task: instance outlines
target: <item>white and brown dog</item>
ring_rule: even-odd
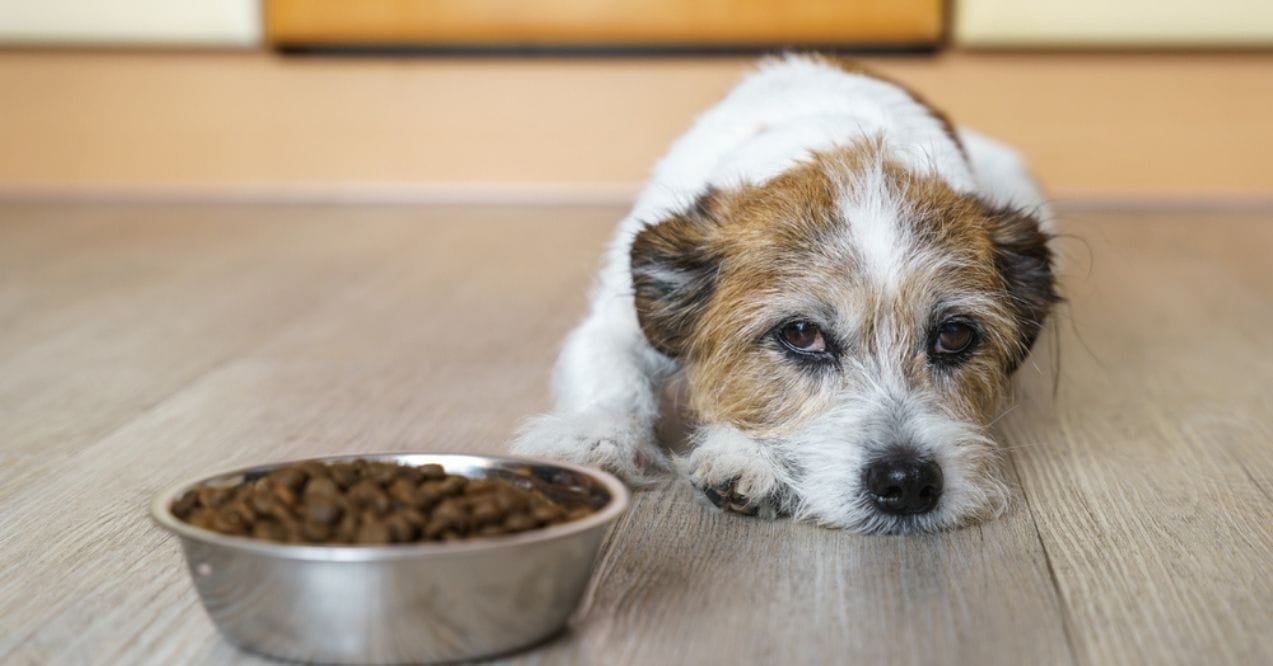
[[[998,513],[1007,497],[988,429],[1009,393],[1009,377],[1024,360],[1057,299],[1044,200],[1014,151],[969,131],[955,131],[945,117],[905,88],[846,65],[815,56],[790,56],[764,62],[674,145],[616,234],[585,320],[566,340],[553,377],[557,411],[529,422],[514,445],[514,451],[604,467],[638,483],[673,465],[654,437],[661,384],[675,373],[683,373],[696,430],[692,450],[675,464],[715,505],[738,513],[793,516],[864,532],[905,532],[953,527]]]

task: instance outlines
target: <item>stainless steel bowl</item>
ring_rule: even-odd
[[[450,473],[474,477],[502,477],[526,482],[552,495],[561,493],[593,503],[597,512],[583,519],[515,535],[444,544],[372,546],[307,546],[282,544],[219,534],[187,524],[170,513],[173,501],[198,485],[231,485],[258,478],[291,462],[247,468],[175,486],[154,499],[151,512],[159,525],[179,536],[194,584],[209,616],[228,640],[248,650],[290,660],[339,664],[397,664],[471,659],[507,652],[539,642],[562,628],[584,594],[605,529],[626,510],[630,494],[621,482],[607,473],[573,466],[502,457],[438,454],[340,456],[316,459],[325,462],[360,458],[413,465],[440,464]]]

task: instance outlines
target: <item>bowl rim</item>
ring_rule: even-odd
[[[151,517],[158,526],[183,538],[236,550],[285,559],[337,562],[367,562],[429,556],[466,555],[561,539],[605,525],[618,518],[629,507],[631,492],[624,483],[606,471],[572,464],[526,457],[442,452],[378,452],[310,457],[246,466],[181,482],[159,492],[151,503]],[[173,515],[169,506],[184,492],[195,486],[217,478],[260,472],[310,461],[326,463],[359,459],[374,460],[400,460],[404,458],[418,459],[420,464],[454,462],[524,464],[562,469],[585,475],[599,482],[610,493],[610,500],[598,511],[584,518],[533,530],[502,536],[485,537],[449,543],[424,543],[368,546],[350,545],[285,544],[241,536],[227,535],[191,525]]]

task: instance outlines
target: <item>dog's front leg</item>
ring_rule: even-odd
[[[771,519],[790,512],[794,499],[790,472],[773,446],[757,441],[728,426],[709,426],[700,430],[694,437],[696,446],[688,456],[678,460],[678,468],[712,504],[726,511]]]
[[[657,389],[673,365],[649,346],[640,330],[629,297],[606,293],[603,287],[589,316],[568,338],[554,370],[553,385],[556,405],[555,412],[528,420],[513,445],[513,452],[602,467],[635,484],[648,483],[670,467],[656,440],[653,428],[658,415]]]

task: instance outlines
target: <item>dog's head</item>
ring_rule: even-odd
[[[890,162],[877,144],[819,155],[762,185],[705,193],[690,210],[641,230],[630,249],[635,301],[641,327],[652,346],[683,363],[693,412],[704,424],[727,424],[772,447],[795,480],[790,510],[825,524],[867,531],[931,530],[957,525],[997,512],[1007,499],[987,430],[1007,393],[1009,376],[1025,358],[1057,297],[1047,236],[1027,212],[995,208],[970,195],[958,194],[936,178],[915,175]]]

